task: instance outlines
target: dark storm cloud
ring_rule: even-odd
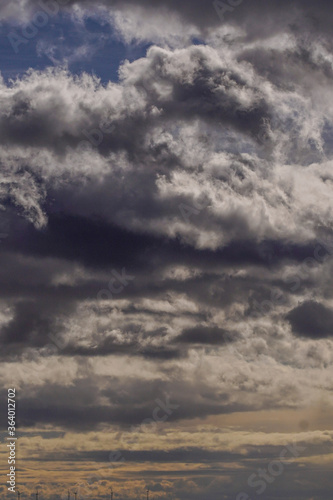
[[[5,345],[26,343],[35,346],[39,346],[44,343],[40,340],[45,336],[45,332],[51,330],[51,321],[45,310],[41,310],[35,302],[20,302],[15,305],[14,318],[9,323],[9,324],[3,327],[1,332],[2,342]]]
[[[56,384],[51,384],[33,390],[31,396],[20,396],[20,427],[26,427],[53,424],[67,429],[86,430],[98,429],[105,424],[118,426],[127,430],[131,426],[138,426],[135,430],[139,432],[145,429],[140,424],[147,425],[147,419],[152,419],[154,410],[159,404],[162,409],[166,408],[167,420],[175,422],[184,419],[204,418],[209,415],[217,415],[247,410],[250,406],[239,402],[231,402],[227,394],[221,391],[217,394],[213,394],[206,383],[196,384],[196,391],[192,382],[180,381],[174,386],[171,380],[167,382],[161,380],[147,381],[112,377],[108,377],[106,389],[101,390],[97,384],[106,383],[104,379],[95,380],[84,378],[67,387]],[[100,402],[103,397],[109,399],[109,405]]]
[[[132,402],[129,408],[121,407],[116,408],[100,405],[81,405],[77,406],[69,401],[64,405],[60,401],[56,404],[50,400],[46,405],[40,403],[40,397],[37,398],[25,399],[20,399],[20,425],[23,427],[35,427],[41,425],[51,425],[60,426],[66,429],[84,430],[89,431],[95,429],[100,429],[103,424],[112,425],[116,425],[124,428],[135,425],[139,425],[146,419],[150,418],[155,407],[153,402],[149,405],[143,405],[137,406]],[[195,404],[188,401],[189,406],[170,416],[170,421],[176,421],[184,419],[188,419],[203,418],[210,415],[216,415],[244,411],[248,408],[244,404],[223,405],[205,403]],[[184,404],[184,399],[178,401]],[[171,401],[176,404],[177,400]]]
[[[110,298],[110,305],[116,307],[117,300],[129,299],[134,302],[122,310],[130,318],[140,313],[163,322],[178,315],[178,311],[161,312],[148,309],[143,305],[137,305],[136,301],[144,298],[164,300],[168,292],[184,293],[203,307],[217,307],[226,309],[235,303],[246,302],[250,296],[259,303],[271,298],[271,282],[263,283],[262,278],[256,279],[228,276],[228,268],[236,266],[258,266],[264,270],[268,263],[277,268],[284,262],[299,262],[305,256],[311,254],[310,249],[270,243],[268,252],[267,241],[263,247],[249,244],[235,245],[216,251],[194,249],[179,242],[145,235],[139,235],[101,221],[78,217],[52,215],[46,228],[40,232],[27,223],[20,224],[4,243],[3,266],[0,272],[0,296],[13,301],[13,319],[2,327],[2,355],[9,360],[15,350],[16,355],[32,347],[43,347],[50,344],[49,334],[54,335],[62,346],[61,355],[66,356],[102,357],[125,354],[153,359],[168,360],[180,358],[187,355],[187,345],[218,345],[238,339],[237,334],[226,331],[216,326],[206,326],[210,315],[204,310],[181,314],[196,323],[206,322],[205,326],[185,329],[181,335],[170,341],[163,329],[146,332],[144,322],[133,326],[127,322],[120,327],[122,338],[108,335],[109,325],[97,332],[91,331],[91,343],[63,339],[66,329],[66,320],[83,300],[96,300],[99,292],[108,287],[112,269],[125,269],[127,274],[135,278],[121,293]],[[105,276],[98,279],[91,277],[81,278],[78,283],[57,285],[53,283],[57,273],[67,273],[77,261],[90,270],[105,271]],[[204,271],[198,276],[180,280],[160,278],[161,271],[171,265],[196,266]],[[22,260],[22,255],[33,257],[34,262]],[[283,284],[276,281],[275,286],[283,290]]]
[[[0,329],[1,358],[6,361],[15,360],[28,348],[40,348],[50,344],[50,338],[58,336],[64,329],[64,318],[74,310],[74,302],[63,300],[63,297],[59,297],[57,301],[49,300],[45,297],[38,300],[19,300],[13,304],[13,318],[7,323],[3,325]]]
[[[232,342],[233,338],[233,334],[221,328],[213,327],[201,327],[199,326],[194,328],[190,328],[183,331],[182,334],[177,337],[176,341],[182,343],[188,344],[215,345],[222,345],[229,342]]]
[[[62,356],[103,357],[111,355],[124,355],[144,357],[153,360],[171,360],[185,357],[190,346],[219,345],[239,339],[237,332],[231,333],[215,325],[210,325],[210,306],[226,311],[234,304],[248,302],[254,317],[272,312],[260,309],[260,304],[272,298],[272,284],[287,303],[290,291],[285,283],[278,280],[263,279],[267,267],[279,269],[283,264],[297,263],[313,252],[313,246],[301,247],[274,242],[266,242],[261,246],[248,243],[234,244],[217,251],[195,249],[176,240],[137,234],[99,219],[90,219],[65,215],[50,215],[48,226],[41,231],[22,221],[13,229],[1,248],[3,265],[0,271],[0,296],[11,301],[13,309],[13,319],[3,325],[1,339],[3,359],[11,359],[34,346],[39,348],[50,345],[50,333],[62,347],[59,352]],[[110,335],[111,326],[107,324],[96,331],[91,327],[90,341],[77,339],[73,342],[67,335],[67,321],[75,312],[78,305],[85,300],[96,301],[100,291],[108,288],[112,269],[126,270],[126,274],[135,278],[120,294],[110,297],[110,310],[117,307],[117,300],[131,300],[131,304],[123,306],[123,314],[129,319],[117,327],[118,333]],[[153,310],[137,301],[144,299],[165,301],[169,292],[184,294],[200,306],[199,310],[180,313],[192,323],[203,325],[185,329],[181,334],[172,339],[165,333],[165,327],[147,331],[145,324],[148,317],[165,325],[180,314],[177,309],[166,311]],[[54,282],[58,274],[70,273],[75,263],[81,263],[89,273],[104,271],[105,275],[98,278],[88,275],[71,284],[58,284]],[[166,278],[161,279],[161,272],[174,264],[201,269],[200,275],[181,280]],[[230,276],[229,271],[237,266],[257,266],[263,274],[255,278]],[[92,314],[102,314],[98,300],[92,310]],[[274,301],[271,310],[278,305]],[[143,315],[140,319],[136,318],[138,314]]]
[[[320,339],[333,336],[333,310],[320,303],[313,301],[306,301],[288,313],[287,318],[290,323],[295,334],[303,337],[315,339]]]
[[[132,270],[148,269],[152,270],[153,266],[167,265],[173,263],[194,265],[209,269],[219,266],[244,265],[270,266],[277,267],[285,262],[301,262],[313,254],[317,243],[315,242],[304,245],[291,244],[283,241],[265,241],[258,243],[243,241],[232,243],[224,248],[215,250],[205,249],[196,249],[191,246],[180,242],[178,238],[170,238],[138,233],[108,222],[99,217],[85,217],[66,214],[54,214],[50,213],[47,227],[42,230],[38,230],[31,225],[19,220],[16,225],[12,227],[8,238],[2,242],[0,250],[20,253],[41,258],[51,257],[80,262],[88,267],[105,269],[115,266],[121,267],[126,266]]]
[[[103,269],[112,266],[125,266],[137,269],[143,264],[145,254],[149,248],[153,248],[157,240],[150,236],[136,234],[113,224],[109,224],[99,218],[92,219],[76,216],[56,214],[50,215],[48,225],[44,230],[39,231],[29,224],[20,224],[17,231],[5,242],[4,247],[19,250],[23,253],[40,257],[57,257],[72,261],[78,261],[85,265]]]

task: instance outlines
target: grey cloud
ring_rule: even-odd
[[[185,0],[181,3],[176,0],[101,0],[93,3],[89,0],[69,0],[58,4],[68,7],[79,5],[91,12],[98,6],[105,6],[112,12],[123,11],[127,14],[137,7],[142,8],[141,14],[143,18],[147,12],[154,15],[161,14],[165,15],[174,13],[187,23],[196,26],[204,31],[210,28],[217,27],[224,23],[229,23],[241,26],[254,38],[266,37],[281,30],[294,29],[305,26],[314,31],[320,30],[323,32],[328,31],[332,15],[331,3],[327,0],[320,0],[315,4],[307,0],[298,0],[291,3],[287,0],[274,0],[268,3],[264,0],[256,0],[249,2],[242,2],[234,8],[229,8],[222,19],[218,15],[212,3],[208,3],[203,0]],[[41,6],[37,0],[20,0],[17,6],[6,0],[2,5],[1,10],[2,16],[16,18],[22,16],[22,11],[26,14]]]
[[[283,238],[298,244],[309,238],[294,220],[293,226],[287,223],[288,215],[295,205],[304,203],[299,193],[286,188],[287,178],[275,184],[278,167],[269,152],[267,159],[260,146],[260,132],[280,113],[288,113],[273,133],[272,145],[278,150],[289,145],[288,130],[284,130],[290,116],[294,124],[288,125],[298,131],[299,147],[290,151],[291,158],[300,159],[311,153],[320,158],[322,116],[318,110],[316,127],[306,139],[302,127],[313,111],[296,93],[268,91],[261,79],[249,74],[247,65],[236,61],[232,54],[225,60],[217,49],[203,45],[174,50],[152,47],[144,58],[121,66],[121,82],[104,87],[86,76],[75,78],[62,70],[34,72],[10,86],[2,85],[6,105],[0,118],[0,130],[6,150],[3,161],[7,188],[0,195],[6,205],[14,207],[39,227],[45,227],[52,212],[65,210],[75,216],[92,214],[133,231],[176,238],[179,234],[183,242],[198,246],[218,247],[243,238],[261,243],[266,239]],[[318,215],[308,206],[308,216],[314,238],[326,210],[323,199]],[[315,185],[317,198],[319,190],[329,188],[314,167],[305,174]],[[88,135],[96,146],[84,154],[78,146]],[[190,208],[190,215],[186,218],[179,208],[185,205]],[[205,202],[202,209],[193,209],[198,201]],[[293,217],[302,219],[301,210],[295,210]],[[112,131],[103,132],[105,123],[112,126]],[[241,150],[234,152],[236,136]],[[292,113],[293,99],[299,113]],[[304,172],[298,171],[297,180],[304,176]],[[48,202],[51,196],[54,201],[52,209]],[[273,168],[268,168],[268,161],[273,161]]]
[[[132,336],[128,334],[128,328],[124,324],[123,331],[123,337],[121,341],[113,337],[103,338],[98,341],[94,341],[94,345],[90,346],[68,343],[61,351],[61,356],[106,357],[112,355],[118,355],[139,356],[150,360],[163,361],[175,360],[186,356],[186,351],[184,350],[173,348],[167,345],[163,345],[156,346],[149,344],[144,345],[141,338],[137,335]],[[152,338],[161,342],[159,335],[151,332]]]
[[[295,334],[306,338],[319,339],[333,336],[333,310],[320,303],[313,301],[306,301],[288,313],[287,318],[290,323]]]
[[[153,451],[149,450],[119,450],[119,453],[129,462],[143,462],[166,463],[178,462],[195,463],[231,463],[235,461],[243,462],[244,466],[250,468],[248,464],[251,461],[257,465],[252,467],[255,471],[259,465],[264,465],[269,460],[273,460],[278,457],[282,450],[286,449],[291,456],[290,458],[294,458],[290,452],[285,446],[294,446],[291,442],[283,446],[276,446],[272,445],[254,446],[248,445],[243,447],[243,454],[236,451],[212,451],[202,448],[189,447],[187,448],[174,448],[172,452],[160,450]],[[90,460],[98,462],[105,462],[109,461],[110,452],[94,450],[93,451],[73,453],[66,456],[62,454],[50,454],[45,458],[48,460],[66,460],[70,461],[77,460],[79,461]],[[329,455],[332,450],[332,442],[329,435],[325,443],[316,444],[307,442],[306,437],[298,439],[297,445],[299,450],[303,449],[299,454],[300,458],[315,456],[319,453]],[[288,464],[290,468],[294,465],[291,460]]]
[[[19,144],[23,146],[45,147],[64,154],[66,146],[75,147],[85,140],[99,141],[99,135],[103,136],[103,141],[98,146],[103,154],[109,151],[126,150],[131,155],[140,155],[145,132],[168,120],[193,120],[197,118],[220,125],[229,125],[245,133],[258,134],[263,120],[269,116],[268,106],[259,89],[252,86],[244,71],[229,68],[212,48],[202,45],[173,52],[156,47],[149,49],[147,57],[121,67],[121,85],[111,85],[104,89],[95,81],[91,80],[88,88],[84,82],[60,71],[34,74],[10,86],[0,125],[1,140],[5,144]],[[68,98],[78,91],[81,95],[81,101],[71,100],[72,118],[68,114]],[[178,67],[178,58],[183,59],[183,68]],[[243,93],[248,95],[247,104],[241,98]],[[59,93],[58,85],[61,81],[64,91]],[[119,106],[119,90],[123,97]],[[134,106],[127,106],[129,98]]]
[[[12,304],[13,316],[7,323],[3,324],[0,330],[1,356],[3,360],[10,361],[15,361],[28,349],[39,349],[52,344],[51,338],[56,339],[65,329],[65,319],[75,309],[74,302],[65,300],[60,296],[56,302],[45,297],[38,300],[26,299],[23,300],[19,299]]]
[[[215,345],[222,345],[235,340],[236,336],[229,332],[221,328],[215,327],[202,327],[198,326],[198,327],[186,329],[177,337],[176,341],[182,343],[188,344]]]
[[[38,305],[32,302],[20,302],[16,304],[13,321],[12,319],[9,324],[3,327],[1,333],[2,337],[2,341],[4,345],[12,344],[31,343],[32,346],[40,345],[40,337],[44,337],[46,331],[50,330],[51,325],[50,320],[45,313],[45,310],[41,311],[38,306]]]

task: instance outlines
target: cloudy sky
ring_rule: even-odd
[[[6,439],[6,402],[8,386],[18,390],[19,460],[18,484],[25,499],[39,486],[42,500],[67,499],[67,489],[78,490],[78,498],[106,499],[112,485],[116,499],[144,498],[148,488],[154,500],[331,500],[333,453],[333,288],[333,168],[333,6],[329,1],[241,0],[2,0],[0,6],[0,311],[1,441]],[[7,450],[0,452],[2,478],[7,472]],[[4,499],[8,494],[3,480],[0,490]]]

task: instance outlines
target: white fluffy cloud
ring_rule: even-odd
[[[61,70],[33,72],[9,86],[2,82],[0,93],[1,108],[0,125],[3,147],[1,151],[2,158],[5,192],[40,227],[47,223],[42,203],[49,188],[60,192],[65,185],[76,199],[75,213],[86,215],[93,204],[96,213],[111,221],[139,231],[147,231],[172,237],[179,236],[186,242],[201,248],[217,248],[244,238],[258,241],[283,239],[297,243],[313,240],[319,228],[329,228],[331,218],[329,172],[330,162],[325,153],[324,131],[331,112],[299,92],[283,91],[263,79],[247,62],[237,63],[236,54],[226,48],[226,53],[203,45],[174,50],[151,47],[146,57],[131,63],[125,62],[120,71],[121,81],[104,87],[90,76],[74,77]],[[313,163],[302,163],[306,153]]]

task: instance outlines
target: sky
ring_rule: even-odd
[[[333,454],[333,288],[333,204],[333,86],[333,6],[329,1],[243,0],[1,0],[0,7],[0,353],[1,443],[7,440],[7,388],[17,388],[17,486],[25,499],[40,489],[40,500],[65,500],[70,489],[71,498],[105,500],[113,487],[115,500],[144,499],[149,489],[151,500],[327,500],[331,498]],[[0,468],[3,479],[8,472],[7,449],[0,447]],[[8,493],[4,478],[0,486],[1,498],[17,498]]]

